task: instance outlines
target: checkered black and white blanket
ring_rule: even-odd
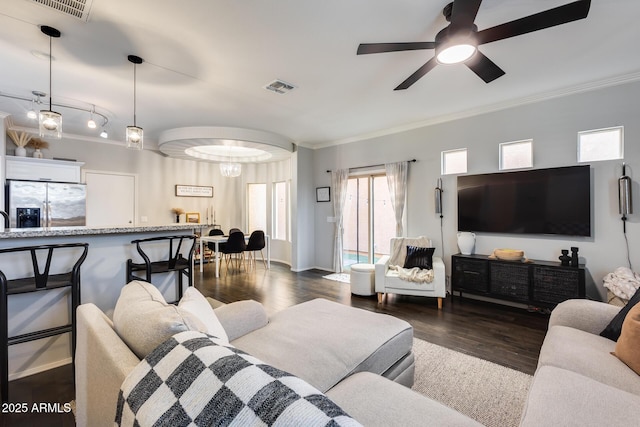
[[[268,365],[228,344],[224,344],[216,338],[194,331],[186,331],[178,334],[166,341],[146,357],[127,377],[121,386],[115,423],[119,426],[311,426],[361,426],[358,422],[351,418],[331,400],[306,382],[292,375]]]

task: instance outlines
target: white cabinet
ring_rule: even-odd
[[[45,181],[79,183],[81,178],[81,166],[85,163],[79,162],[45,159],[26,157],[10,156],[6,156],[6,179]]]

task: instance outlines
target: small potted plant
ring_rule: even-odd
[[[33,157],[36,158],[43,158],[43,153],[42,155],[41,149],[47,149],[49,148],[49,144],[48,142],[38,138],[33,138],[27,143],[26,147],[35,149],[34,150]]]
[[[185,212],[184,209],[180,208],[172,208],[171,210],[176,216],[176,222],[179,223],[180,221],[180,215],[184,213]]]

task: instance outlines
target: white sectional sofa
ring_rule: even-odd
[[[254,301],[242,301],[224,305],[214,300],[210,302],[232,345],[277,368],[295,375],[324,393],[347,413],[364,425],[425,425],[478,426],[477,422],[441,404],[412,391],[408,386],[413,385],[414,359],[412,351],[413,328],[406,322],[387,315],[369,312],[321,299],[316,299],[288,308],[269,317],[261,305]],[[112,426],[115,418],[119,390],[124,379],[141,361],[118,334],[111,319],[93,304],[83,304],[77,310],[76,394],[78,426]]]
[[[552,311],[548,331],[541,349],[538,365],[529,394],[521,423],[522,427],[557,426],[637,426],[640,422],[637,409],[640,405],[640,376],[612,354],[616,346],[615,342],[599,335],[619,311],[620,307],[589,300],[569,300],[560,304]]]

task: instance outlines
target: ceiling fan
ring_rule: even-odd
[[[591,0],[581,0],[486,29],[479,31],[474,23],[482,0],[455,0],[443,9],[443,14],[450,24],[437,34],[434,42],[374,43],[359,44],[357,55],[390,52],[427,49],[435,49],[435,56],[416,71],[393,90],[403,90],[408,88],[439,64],[454,64],[462,62],[488,84],[506,73],[477,49],[479,45],[493,42],[586,18],[590,8]]]

